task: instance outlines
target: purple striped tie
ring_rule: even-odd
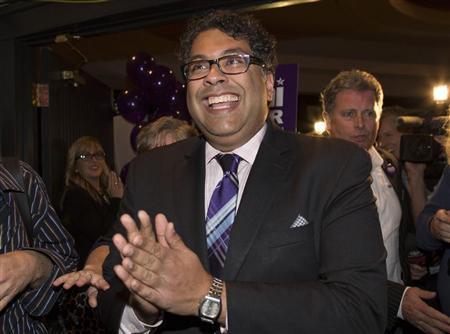
[[[237,154],[218,154],[215,158],[217,159],[223,170],[224,175],[222,179],[215,188],[209,204],[206,220],[206,231],[208,251],[208,256],[211,272],[215,277],[222,278],[222,272],[228,247],[230,233],[236,212],[238,188],[238,182],[237,171],[239,163],[241,159]]]

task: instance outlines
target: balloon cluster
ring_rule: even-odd
[[[176,78],[172,70],[165,66],[157,64],[152,56],[145,52],[139,52],[128,59],[126,66],[126,72],[128,77],[135,87],[121,92],[117,99],[117,108],[120,114],[128,121],[135,124],[130,136],[131,145],[135,151],[136,144],[136,136],[140,129],[146,124],[162,116],[171,116],[185,120],[190,121],[190,117],[187,111],[186,100],[186,86],[176,80]]]

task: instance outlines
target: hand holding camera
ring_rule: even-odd
[[[437,239],[441,240],[445,242],[450,243],[450,211],[443,209],[439,209],[433,217],[430,223],[430,231],[433,236]]]

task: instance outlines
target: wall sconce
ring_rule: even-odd
[[[438,85],[433,87],[433,99],[436,103],[440,104],[441,103],[445,103],[448,99],[448,86],[446,85]]]
[[[324,121],[318,121],[314,123],[314,132],[319,135],[321,135],[325,132],[326,128],[326,125]]]

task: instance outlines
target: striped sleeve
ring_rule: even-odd
[[[22,248],[40,252],[49,257],[54,264],[52,271],[45,283],[35,289],[27,291],[21,295],[21,301],[24,308],[27,313],[33,316],[39,316],[48,313],[55,303],[59,295],[60,289],[53,288],[52,283],[56,278],[68,272],[76,270],[78,257],[74,248],[74,242],[72,238],[62,225],[51,203],[42,180],[26,163],[21,162],[21,168],[23,172],[25,190],[29,199],[33,228],[33,241],[32,246]]]

